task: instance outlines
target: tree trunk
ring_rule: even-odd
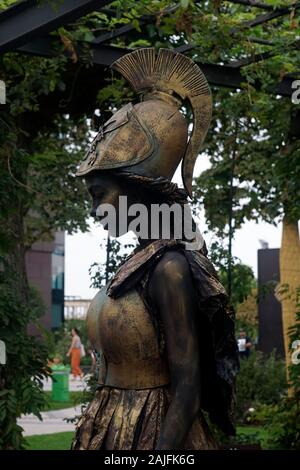
[[[18,208],[10,219],[10,230],[13,235],[14,240],[15,238],[14,249],[8,253],[7,257],[10,267],[15,274],[16,278],[16,291],[22,300],[25,306],[28,302],[28,297],[29,291],[28,279],[26,269],[26,260],[25,256],[26,254],[24,228],[24,215],[21,207]]]
[[[297,222],[288,221],[286,215],[283,220],[282,235],[282,240],[280,252],[280,282],[281,286],[285,286],[288,290],[281,294],[283,329],[285,351],[287,374],[288,378],[288,367],[291,362],[291,352],[289,348],[290,344],[288,333],[288,329],[296,323],[296,289],[300,287],[300,248],[298,224]]]

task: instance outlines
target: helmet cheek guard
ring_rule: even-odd
[[[104,170],[131,166],[144,160],[154,153],[157,146],[157,142],[155,137],[139,117],[131,103],[121,109],[108,121],[100,129],[78,170],[77,175],[82,176],[96,170]]]

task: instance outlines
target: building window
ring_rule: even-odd
[[[54,251],[52,255],[52,289],[56,289],[63,290],[64,288],[64,251],[63,246],[56,246]]]
[[[52,316],[52,323],[51,327],[55,329],[60,327],[63,320],[62,309],[62,305],[60,304],[52,304],[51,312]]]

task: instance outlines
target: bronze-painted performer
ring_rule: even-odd
[[[140,239],[140,245],[121,266],[107,287],[101,290],[92,301],[87,318],[90,339],[95,348],[103,353],[97,393],[78,423],[73,449],[143,450],[164,449],[214,449],[218,447],[203,416],[203,410],[208,412],[210,419],[228,434],[233,434],[232,411],[234,378],[238,365],[233,319],[228,308],[226,293],[206,255],[205,245],[196,250],[186,250],[186,239]],[[77,174],[85,177],[88,189],[93,199],[93,216],[100,204],[110,203],[118,210],[120,196],[128,196],[128,205],[138,202],[150,207],[152,203],[186,204],[191,191],[194,164],[210,123],[211,109],[211,95],[206,79],[197,65],[183,55],[162,49],[157,54],[150,48],[129,53],[114,63],[113,68],[121,73],[143,99],[137,104],[128,104],[117,111],[100,130]],[[190,101],[194,118],[192,134],[188,142],[188,123],[179,109],[185,99]],[[185,191],[170,181],[181,159]]]

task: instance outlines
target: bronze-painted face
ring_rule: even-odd
[[[86,176],[86,185],[89,192],[92,198],[92,208],[90,214],[93,218],[97,216],[96,211],[100,204],[110,204],[114,206],[117,211],[119,201],[119,197],[125,193],[120,183],[120,181],[112,172],[104,171],[102,172],[94,172]]]
[[[116,223],[115,227],[112,227],[112,235],[118,237],[127,233],[129,224],[134,218],[127,215],[127,225],[122,227],[122,232],[119,223],[119,215],[120,205],[119,207],[120,196],[127,196],[127,208],[132,204],[141,201],[134,186],[130,186],[120,178],[112,171],[96,171],[85,176],[87,188],[92,198],[92,208],[90,212],[91,216],[98,219],[102,224],[104,229],[107,231],[108,227],[105,223],[105,216],[100,217],[98,209],[100,205],[109,204],[114,208],[116,216]]]

